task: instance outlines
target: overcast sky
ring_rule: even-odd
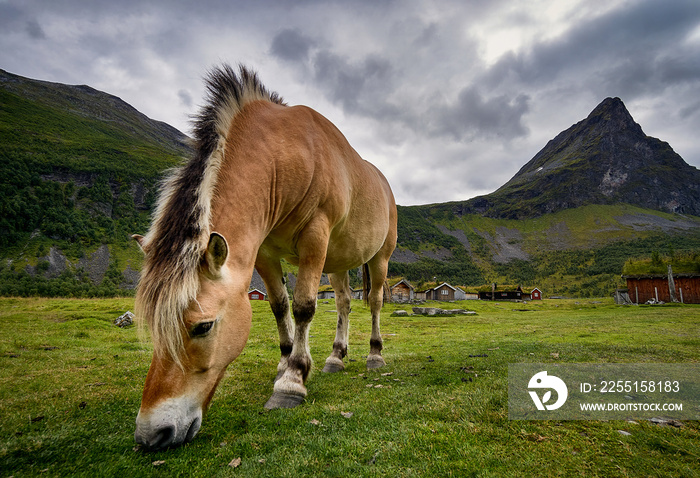
[[[555,135],[588,115],[605,97],[620,97],[646,134],[667,141],[689,164],[700,167],[700,0],[456,0],[434,1],[225,0],[167,1],[0,0],[0,67],[12,73],[43,80],[72,84],[86,84],[122,98],[145,114],[189,133],[189,115],[196,112],[204,95],[202,79],[207,69],[222,62],[246,64],[258,71],[264,83],[291,104],[308,104],[334,122],[364,158],[375,164],[387,175],[399,204],[406,205],[462,200],[493,191],[507,181]]]

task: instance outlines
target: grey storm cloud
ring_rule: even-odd
[[[304,74],[311,74],[314,82],[325,94],[328,100],[338,105],[347,113],[400,123],[417,133],[428,135],[449,136],[458,141],[470,140],[478,136],[510,139],[528,134],[528,128],[523,123],[523,117],[529,110],[529,97],[523,93],[511,98],[505,94],[487,98],[472,86],[463,88],[450,104],[444,99],[439,105],[426,99],[422,103],[412,98],[394,98],[394,85],[398,81],[396,69],[388,59],[378,55],[370,55],[353,62],[329,49],[310,51],[313,46],[322,43],[293,30],[283,30],[272,41],[271,52],[281,59],[299,61]],[[436,82],[425,96],[435,96],[446,88],[440,82]],[[401,106],[393,103],[392,99],[397,100]]]
[[[324,50],[318,53],[313,60],[313,73],[315,82],[326,92],[329,99],[334,102],[342,105],[343,109],[351,113],[382,116],[398,114],[396,110],[387,103],[387,96],[393,81],[393,74],[392,67],[389,61],[378,56],[371,55],[356,63],[352,63],[339,55]]]
[[[523,123],[523,117],[529,110],[529,96],[521,94],[512,99],[505,95],[498,96],[491,98],[486,98],[474,87],[468,87],[460,91],[456,102],[438,107],[434,112],[435,120],[434,134],[447,134],[459,141],[471,139],[475,136],[492,137],[499,137],[507,139],[528,135],[528,129]]]
[[[270,51],[273,55],[281,59],[291,61],[307,61],[310,49],[314,46],[316,42],[302,33],[297,29],[284,29],[273,38]]]
[[[191,95],[188,91],[184,90],[179,90],[177,94],[182,104],[188,108],[191,108],[193,105],[193,100]]]
[[[46,35],[39,23],[35,20],[30,20],[26,22],[26,30],[30,37],[37,39],[45,39]]]
[[[520,53],[508,52],[482,77],[485,84],[496,85],[509,80],[528,85],[540,85],[559,81],[562,76],[573,75],[598,84],[607,89],[630,91],[634,94],[639,94],[657,86],[659,81],[666,83],[700,78],[700,57],[696,46],[673,59],[683,48],[683,39],[700,23],[700,2],[681,0],[666,2],[650,1],[638,2],[625,9],[615,9],[604,15],[580,23],[561,36],[535,44],[530,48]]]
[[[390,60],[377,54],[370,54],[357,61],[353,61],[329,48],[317,48],[323,41],[314,39],[296,30],[283,30],[272,39],[270,52],[280,59],[295,62],[301,77],[310,79],[324,94],[329,101],[340,106],[347,113],[381,119],[390,118],[396,120],[402,115],[401,111],[389,101],[395,78],[395,72]]]

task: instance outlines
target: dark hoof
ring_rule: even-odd
[[[336,359],[331,359],[329,358],[326,362],[324,367],[322,371],[326,373],[333,373],[343,371],[345,368],[344,364],[342,360]]]
[[[367,357],[367,368],[370,369],[375,369],[380,368],[386,365],[386,363],[381,355],[371,355]]]
[[[293,408],[299,405],[303,402],[305,397],[301,395],[294,394],[281,392],[274,392],[270,399],[267,402],[264,407],[265,409],[270,410],[284,408]]]

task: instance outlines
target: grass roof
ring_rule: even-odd
[[[700,254],[696,252],[682,256],[664,257],[654,254],[649,258],[631,259],[626,262],[623,267],[622,275],[627,276],[654,275],[665,275],[668,271],[668,265],[671,265],[674,274],[700,274]]]

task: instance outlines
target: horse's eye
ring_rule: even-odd
[[[191,329],[190,336],[194,338],[195,337],[203,337],[207,335],[211,330],[215,322],[216,321],[211,321],[207,322],[202,322],[197,324]]]

